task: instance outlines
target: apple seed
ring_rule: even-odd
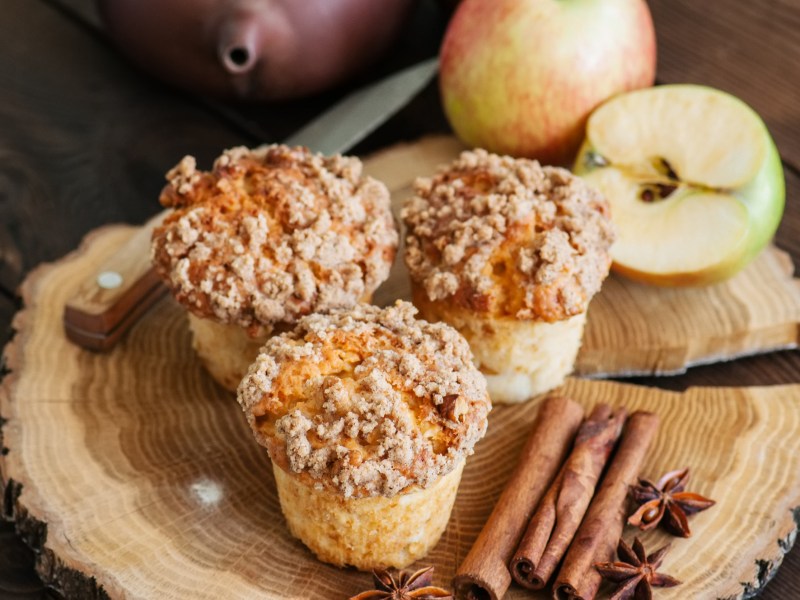
[[[650,203],[659,200],[664,200],[677,190],[679,184],[672,184],[654,183],[652,184],[645,184],[641,187],[640,198],[642,201]]]
[[[656,157],[651,159],[651,163],[658,172],[673,181],[680,181],[679,177],[669,161],[663,157]]]

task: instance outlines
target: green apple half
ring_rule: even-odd
[[[700,285],[728,278],[747,264],[772,238],[782,217],[785,199],[783,171],[778,151],[762,119],[741,100],[715,89],[693,85],[668,85],[627,93],[611,99],[594,111],[587,122],[586,137],[576,160],[575,172],[601,191],[610,202],[612,218],[618,229],[618,239],[611,251],[615,271],[640,281],[665,285]]]

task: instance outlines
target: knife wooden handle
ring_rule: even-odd
[[[90,350],[108,351],[152,304],[167,291],[151,265],[149,248],[153,229],[163,220],[167,212],[162,212],[144,225],[122,246],[97,269],[95,273],[80,284],[76,293],[65,305],[63,320],[66,334],[71,341]]]

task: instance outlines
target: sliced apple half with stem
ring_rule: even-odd
[[[664,285],[701,285],[728,278],[746,265],[772,239],[783,213],[786,192],[779,153],[762,119],[744,102],[720,90],[694,85],[668,85],[627,93],[611,99],[594,111],[587,122],[586,136],[573,170],[605,195],[611,204],[611,214],[619,235],[611,251],[615,271],[637,280]]]

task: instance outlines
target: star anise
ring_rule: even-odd
[[[652,600],[652,587],[672,587],[680,584],[680,581],[668,575],[657,572],[670,546],[665,546],[648,556],[640,540],[635,537],[632,549],[620,538],[617,550],[619,562],[599,563],[594,565],[602,577],[619,585],[609,600]]]
[[[432,575],[433,567],[428,567],[412,573],[401,571],[393,573],[389,570],[378,569],[373,571],[373,580],[375,589],[365,591],[349,599],[351,600],[433,600],[437,599],[452,600],[453,596],[449,591],[432,585]]]
[[[628,524],[639,528],[644,531],[654,528],[660,523],[668,531],[676,536],[687,537],[691,535],[687,517],[711,507],[716,502],[698,494],[684,491],[689,478],[689,468],[668,472],[655,484],[648,480],[639,478],[639,486],[631,486],[631,495],[635,503],[641,506],[628,518]]]

